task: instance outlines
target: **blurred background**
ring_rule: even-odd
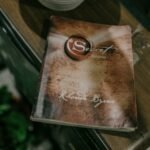
[[[33,99],[34,92],[35,93],[37,84],[35,84],[37,77],[38,72],[33,67],[23,54],[21,52],[22,48],[18,47],[14,40],[13,33],[13,29],[10,33],[8,28],[5,27],[6,23],[1,19],[0,34],[0,52],[1,50],[0,57],[0,150],[48,150],[59,149],[58,145],[56,144],[54,139],[52,139],[52,126],[38,123],[30,122],[29,118],[32,111]],[[19,37],[15,37],[15,40],[20,40]]]
[[[150,0],[121,0],[128,10],[137,20],[137,22],[133,19],[125,9],[121,6],[119,1],[115,0],[111,1],[107,0],[99,2],[96,0],[84,0],[88,3],[83,2],[79,7],[69,12],[57,12],[44,7],[39,2],[32,0],[8,0],[7,1],[0,0],[0,7],[10,11],[12,13],[9,14],[17,25],[18,32],[7,16],[1,10],[0,17],[0,150],[77,150],[100,150],[111,149],[100,134],[96,134],[89,130],[85,129],[78,129],[70,127],[50,125],[30,121],[30,116],[32,111],[32,107],[36,99],[38,83],[39,83],[39,73],[41,66],[41,61],[44,51],[46,43],[45,41],[49,26],[44,20],[49,18],[50,14],[60,15],[77,19],[84,19],[88,21],[111,24],[129,23],[136,30],[134,37],[133,44],[136,45],[134,49],[137,55],[137,62],[141,59],[143,63],[142,67],[135,68],[139,74],[135,74],[138,80],[137,88],[138,87],[143,87],[143,91],[139,88],[138,93],[142,101],[139,101],[139,106],[142,106],[142,110],[140,122],[141,127],[140,132],[131,134],[122,134],[108,132],[104,132],[109,142],[114,149],[123,147],[123,142],[125,146],[133,143],[138,139],[145,136],[143,135],[149,131],[149,119],[148,119],[149,110],[146,106],[142,105],[149,97],[149,90],[148,86],[150,82],[149,79],[149,74],[148,70],[149,66],[148,60],[150,43],[149,46],[150,37],[146,29],[149,30],[150,12]],[[146,136],[146,142],[144,141],[142,146],[136,149],[147,150],[150,145],[150,134]],[[32,47],[30,46],[23,40],[18,31],[25,35],[26,38]],[[144,75],[147,82],[144,82],[143,77]],[[32,46],[37,54],[37,56],[33,51]],[[15,14],[12,10],[18,10]],[[124,19],[120,18],[122,14]],[[34,36],[32,37],[28,36],[28,34]],[[21,14],[16,17],[17,13]],[[145,43],[148,47],[144,47]],[[136,25],[136,28],[134,25],[134,21]]]

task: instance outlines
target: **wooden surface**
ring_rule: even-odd
[[[109,0],[102,1],[98,0],[87,0],[81,5],[76,9],[71,11],[65,12],[58,12],[50,10],[44,7],[35,0],[0,0],[0,6],[8,15],[19,31],[34,49],[38,56],[42,58],[44,52],[46,40],[46,34],[48,30],[48,20],[50,15],[58,15],[78,19],[94,22],[100,23],[111,24],[128,24],[132,27],[133,33],[133,49],[137,58],[141,59],[135,64],[135,86],[136,90],[138,113],[139,127],[136,132],[130,133],[122,133],[106,131],[101,131],[101,132],[111,147],[115,150],[129,149],[135,147],[137,147],[133,149],[144,149],[150,142],[150,115],[149,117],[150,109],[150,74],[150,35],[149,31],[144,28],[139,21],[135,19],[135,18],[122,3],[117,2],[114,0],[111,1]],[[146,139],[141,146],[136,143],[140,143],[144,139]]]

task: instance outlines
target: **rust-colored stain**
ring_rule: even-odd
[[[131,29],[128,25],[118,26],[103,25],[80,21],[77,21],[53,16],[51,19],[52,25],[48,37],[48,46],[43,67],[41,82],[38,100],[35,112],[34,113],[33,118],[44,119],[48,122],[64,124],[78,125],[99,128],[103,127],[110,128],[122,128],[126,129],[130,128],[134,129],[137,123],[136,108],[134,86],[133,60],[132,51]],[[74,60],[65,53],[65,43],[73,35],[85,38],[91,44],[90,55],[84,59]],[[74,46],[70,44],[72,49],[77,50],[84,50],[84,45],[88,45],[77,41],[73,41]],[[73,53],[78,59],[78,54],[82,54],[81,51]]]

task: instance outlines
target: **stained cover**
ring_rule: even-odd
[[[134,83],[133,56],[132,51],[131,28],[127,25],[118,26],[114,25],[104,25],[74,20],[53,16],[51,19],[51,27],[47,39],[48,45],[43,64],[38,98],[31,117],[32,120],[37,121],[58,124],[96,128],[127,131],[131,131],[135,129],[137,125],[136,104],[135,100]]]

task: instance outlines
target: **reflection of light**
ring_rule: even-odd
[[[134,65],[140,60],[139,55],[135,52],[133,52],[133,57]]]
[[[63,44],[64,46],[64,42],[65,43],[68,38],[69,37],[62,35],[53,33],[50,33],[49,37],[48,35],[48,46],[51,46],[51,44],[54,45],[53,42],[54,43],[57,43],[57,44],[56,44],[55,45],[58,46],[56,45],[59,44],[58,45],[62,45]]]
[[[9,69],[5,69],[1,71],[0,74],[0,87],[7,86],[9,92],[11,92],[16,99],[20,99],[21,96],[20,95],[16,88],[15,84],[15,80],[14,76],[10,71]]]
[[[128,150],[132,150],[136,149],[140,146],[143,145],[144,146],[145,145],[145,147],[147,142],[148,145],[146,146],[148,146],[146,150],[150,150],[150,147],[148,143],[149,143],[150,137],[150,132],[147,133],[142,136],[140,136],[140,138],[134,142],[131,146],[129,146]],[[145,143],[146,144],[144,144],[144,143]]]
[[[1,50],[1,54],[5,60],[6,59],[9,57],[7,53],[6,54],[5,50]]]
[[[111,117],[111,119],[115,119],[114,120],[122,118],[124,115],[123,116],[123,111],[121,107],[116,103],[111,107],[110,111]]]
[[[4,28],[1,29],[6,33],[7,33],[7,30]]]
[[[113,26],[109,27],[109,28],[102,31],[97,32],[93,35],[89,37],[88,36],[88,40],[92,42],[96,45],[100,43],[115,39],[116,38],[122,37],[123,36],[129,33],[129,29],[131,29],[127,26]]]

